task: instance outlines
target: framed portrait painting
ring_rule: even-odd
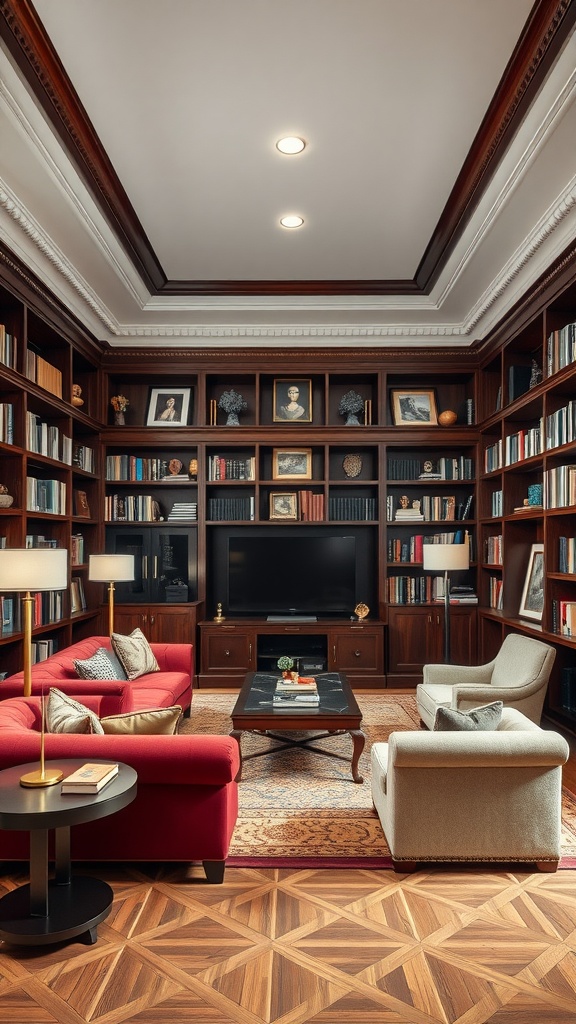
[[[275,492],[270,494],[270,510],[269,515],[271,520],[297,520],[298,516],[297,509],[297,497],[296,493],[285,493]]]
[[[527,570],[519,610],[519,617],[537,621],[541,621],[543,615],[544,601],[544,544],[538,543],[532,545],[529,557]]]
[[[146,421],[146,426],[164,427],[187,426],[191,401],[191,387],[152,387],[150,391]]]
[[[274,380],[273,393],[273,422],[283,422],[308,423],[312,422],[312,380],[306,379],[283,378]]]
[[[391,390],[392,413],[394,425],[399,426],[421,427],[427,425],[438,425],[436,398],[434,389],[409,389],[401,390]]]
[[[292,449],[284,449],[274,448],[272,458],[272,480],[312,480],[312,448]]]

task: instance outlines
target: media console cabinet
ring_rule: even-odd
[[[247,672],[272,670],[281,655],[323,663],[323,671],[344,671],[352,686],[358,688],[384,688],[386,684],[384,665],[384,623],[376,621],[323,620],[314,622],[241,619],[226,619],[220,623],[205,620],[199,624],[200,636],[200,667],[197,684],[202,688],[241,686]]]

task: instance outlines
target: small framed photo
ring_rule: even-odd
[[[421,427],[425,425],[438,425],[436,398],[434,389],[409,389],[405,390],[391,390],[391,397],[393,421],[395,426],[408,426]]]
[[[280,493],[276,492],[270,494],[270,519],[283,520],[297,520],[298,516],[297,505],[297,497],[296,493]]]
[[[187,426],[191,400],[191,387],[152,387],[150,391],[146,422],[146,426],[166,427]]]
[[[312,422],[312,381],[308,379],[283,378],[274,380],[273,391],[273,422],[285,422],[308,423]]]
[[[541,622],[544,605],[544,544],[532,544],[528,564],[519,610],[519,617]]]
[[[312,448],[292,449],[291,450],[275,448],[272,454],[272,480],[312,480]]]

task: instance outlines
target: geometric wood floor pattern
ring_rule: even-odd
[[[112,885],[116,897],[110,915],[98,929],[98,942],[90,947],[77,942],[31,949],[0,944],[0,1024],[185,1024],[519,1024],[574,1024],[576,1017],[576,871],[566,870],[553,874],[469,869],[422,870],[410,875],[363,869],[227,868],[224,885],[206,885],[199,868],[99,865],[98,874]],[[21,883],[23,878],[15,873],[2,880],[0,891]]]

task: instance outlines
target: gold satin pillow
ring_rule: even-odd
[[[99,721],[105,734],[144,735],[175,735],[183,715],[182,708],[177,705],[168,708],[148,709],[104,717]]]

